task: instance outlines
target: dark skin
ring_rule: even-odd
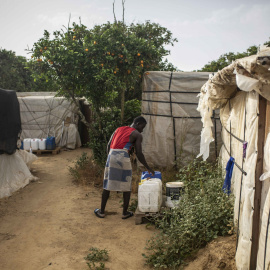
[[[138,159],[153,176],[155,173],[153,169],[149,167],[142,152],[142,142],[143,138],[141,133],[142,133],[146,125],[146,123],[132,123],[131,127],[137,129],[133,131],[130,136],[129,141],[134,145],[136,153],[136,155]],[[103,192],[102,197],[101,208],[99,211],[99,215],[102,217],[106,216],[105,215],[105,209],[107,201],[109,197],[110,191],[104,189]],[[123,207],[123,217],[129,215],[128,208],[131,192],[129,191],[127,192],[123,192],[123,202],[124,200]],[[109,152],[112,139],[113,139],[114,133],[113,133],[107,146],[107,155]]]

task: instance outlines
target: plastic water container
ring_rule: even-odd
[[[47,137],[46,142],[46,149],[49,150],[54,150],[56,148],[55,137]]]
[[[47,139],[44,138],[40,139],[39,144],[39,149],[42,150],[46,150],[46,140]]]
[[[22,149],[23,151],[24,147],[23,144],[23,140],[19,141],[21,142],[20,149]]]
[[[38,150],[39,148],[39,139],[31,139],[31,146],[32,150]]]
[[[183,191],[184,187],[184,183],[182,182],[167,182],[166,185],[166,200],[165,205],[170,208],[174,208],[179,202],[181,198],[181,195]]]
[[[158,212],[160,209],[162,202],[162,183],[160,179],[156,178],[152,178],[152,179],[142,181],[139,185],[138,192],[138,210],[141,212]]]
[[[141,177],[141,179],[153,178],[157,178],[161,180],[162,180],[161,172],[159,171],[155,171],[155,175],[154,176],[147,171],[143,171],[145,172],[142,172]]]
[[[29,138],[27,138],[23,140],[23,148],[24,150],[28,150],[29,151],[31,147],[31,139]]]

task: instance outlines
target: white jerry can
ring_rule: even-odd
[[[47,139],[43,138],[39,140],[39,149],[42,150],[46,150],[46,140]]]
[[[29,138],[27,138],[23,140],[23,148],[24,150],[28,150],[29,151],[31,147],[31,139]]]
[[[31,139],[31,146],[32,150],[38,150],[39,148],[39,139]]]
[[[158,178],[151,178],[153,179],[145,180],[141,180],[143,181],[139,184],[138,193],[138,210],[141,212],[158,212],[160,209],[162,202],[162,183],[160,179]]]

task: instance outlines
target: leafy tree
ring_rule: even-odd
[[[31,73],[29,70],[25,69],[26,64],[27,66],[27,61],[25,57],[15,55],[15,52],[6,50],[4,49],[0,49],[0,87],[5,89],[9,89],[19,91],[31,91],[31,84],[32,82]]]
[[[142,74],[147,70],[160,70],[160,67],[164,68],[172,68],[172,66],[166,62],[162,62],[163,57],[169,54],[169,51],[165,49],[165,45],[172,44],[177,40],[172,38],[171,32],[157,24],[153,24],[149,22],[142,24],[131,24],[129,27],[121,22],[109,23],[95,26],[92,30],[81,24],[72,23],[72,26],[53,33],[52,40],[48,31],[44,31],[44,37],[34,44],[32,51],[33,60],[39,64],[38,77],[54,78],[60,86],[60,93],[75,100],[76,97],[84,96],[91,102],[98,115],[101,109],[114,105],[121,108],[121,120],[123,123],[124,115],[124,106],[126,98],[132,97],[132,93],[141,81]]]
[[[256,45],[249,47],[246,52],[239,53],[235,53],[231,52],[221,55],[218,60],[216,60],[212,61],[207,64],[200,70],[197,71],[214,72],[216,72],[231,64],[234,60],[249,56],[256,54],[257,54],[258,46],[254,46]],[[263,44],[266,45],[270,47],[270,41],[266,42]]]
[[[55,91],[58,89],[56,83],[51,78],[50,80],[42,79],[37,80],[32,77],[33,72],[36,68],[37,64],[32,62],[28,62],[26,58],[22,56],[16,56],[15,52],[6,50],[4,49],[0,49],[0,87],[6,89],[10,89],[20,92],[43,91]]]

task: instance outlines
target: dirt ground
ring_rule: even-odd
[[[68,270],[89,269],[84,258],[88,253],[89,248],[94,247],[109,250],[109,261],[105,263],[106,269],[117,270],[130,270],[151,269],[144,265],[144,259],[141,255],[144,251],[145,243],[155,232],[154,226],[135,225],[134,217],[125,220],[121,220],[121,195],[113,192],[108,202],[106,219],[97,218],[92,211],[100,205],[101,189],[93,186],[79,186],[73,183],[67,167],[73,164],[71,163],[84,152],[90,153],[89,149],[81,148],[71,151],[62,151],[57,155],[42,155],[31,167],[33,174],[40,179],[31,183],[24,188],[14,193],[10,198],[0,199],[0,270],[11,270],[15,269],[24,270],[50,269],[55,270],[63,269]],[[199,252],[197,258],[189,263],[185,270],[214,269],[236,269],[234,263],[235,237],[218,238]]]

